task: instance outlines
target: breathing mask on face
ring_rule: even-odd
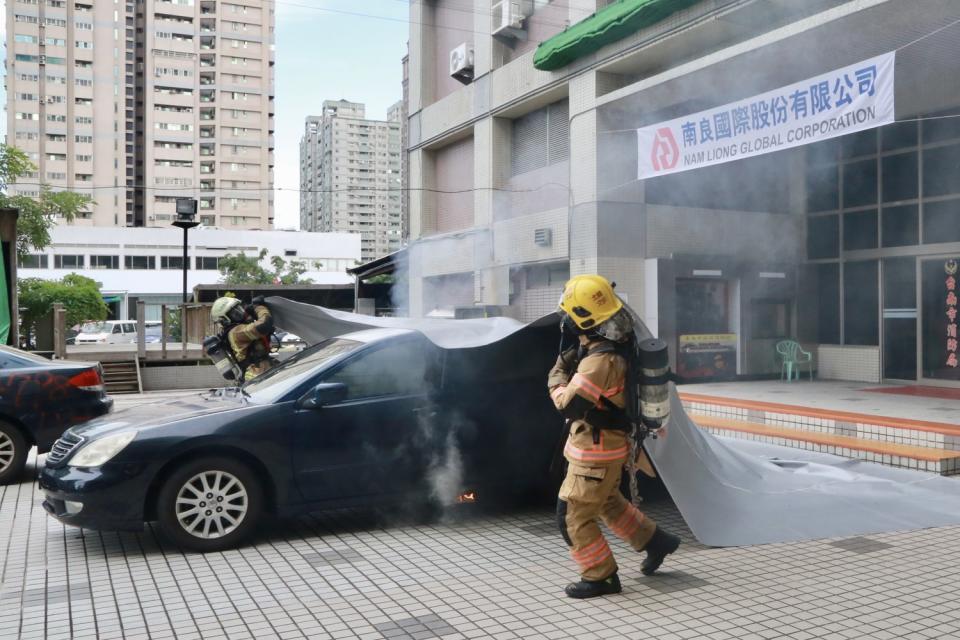
[[[607,320],[599,324],[594,331],[597,335],[610,341],[619,343],[627,340],[633,332],[633,323],[631,317],[625,308],[621,308],[617,313]]]

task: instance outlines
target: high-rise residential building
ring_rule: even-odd
[[[319,214],[321,193],[319,187],[320,140],[323,121],[322,116],[308,116],[305,120],[304,133],[300,142],[300,229],[306,231],[312,231],[318,226],[316,222]]]
[[[308,231],[353,232],[362,234],[361,259],[366,261],[399,250],[402,238],[401,206],[402,202],[400,108],[396,105],[390,109],[395,119],[384,121],[366,119],[364,104],[341,101],[324,101],[322,116],[307,116],[301,147],[301,229]]]
[[[176,197],[198,198],[201,220],[209,225],[241,229],[269,229],[273,216],[273,4],[265,0],[146,0],[96,4],[93,0],[15,0],[7,3],[7,92],[8,142],[26,151],[39,170],[11,187],[12,192],[36,195],[39,183],[94,195],[95,202],[84,223],[100,226],[163,226],[173,220]]]

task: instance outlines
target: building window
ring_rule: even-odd
[[[90,255],[90,269],[119,269],[119,256],[101,255]]]
[[[18,268],[37,269],[44,269],[48,268],[48,256],[44,254],[29,254],[22,257],[18,260]]]
[[[841,340],[840,331],[840,296],[839,267],[838,263],[814,265],[814,277],[816,282],[818,295],[818,325],[817,341],[822,344],[840,344]]]
[[[843,245],[844,251],[875,249],[878,245],[878,223],[876,210],[849,212],[843,215]]]
[[[816,259],[837,258],[839,254],[839,217],[835,215],[808,217],[807,226],[807,254],[809,259]]]
[[[160,268],[166,270],[183,270],[183,260],[182,256],[161,256]]]
[[[197,256],[195,260],[196,268],[198,270],[219,270],[219,257]]]
[[[846,208],[877,204],[877,163],[875,157],[847,164],[844,169],[843,192],[843,200],[842,205]]]
[[[520,117],[513,121],[513,129],[511,137],[511,175],[518,175],[569,159],[569,109],[567,100],[562,100]]]
[[[884,206],[882,213],[881,231],[883,247],[911,246],[919,244],[919,208],[917,204],[911,204],[902,206],[890,207]]]
[[[930,244],[960,241],[960,200],[955,199],[933,202],[925,202],[923,210],[923,244]]]
[[[59,269],[69,269],[84,268],[84,255],[58,255],[60,254],[54,256],[54,268]]]
[[[843,273],[844,345],[860,345],[877,346],[879,342],[879,322],[878,317],[879,299],[878,260],[844,262]]]
[[[124,257],[124,269],[147,270],[152,270],[156,268],[156,261],[155,256],[131,256],[129,255]]]
[[[957,169],[960,164],[960,145],[951,145],[929,149],[925,149],[923,153],[923,192],[925,197],[945,196],[960,193],[960,183],[957,179]]]

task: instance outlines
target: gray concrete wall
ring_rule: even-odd
[[[222,387],[227,386],[226,381],[218,374],[214,365],[176,365],[172,366],[152,367],[142,367],[141,372],[143,391],[152,391],[182,389],[198,389]]]

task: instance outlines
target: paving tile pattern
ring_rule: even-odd
[[[358,509],[328,512],[266,525],[244,549],[204,555],[182,553],[149,527],[141,534],[102,533],[66,528],[44,514],[34,481],[0,487],[0,640],[44,638],[104,639],[329,638],[492,638],[712,640],[810,639],[817,638],[892,640],[960,637],[960,618],[956,613],[956,576],[960,574],[960,527],[846,539],[721,549],[696,544],[673,505],[658,502],[645,508],[663,526],[678,532],[686,543],[666,562],[661,576],[645,577],[640,574],[641,555],[610,538],[621,569],[624,593],[598,600],[576,601],[563,597],[562,588],[576,574],[560,535],[547,535],[554,522],[549,507],[499,511],[472,504],[432,523]]]

